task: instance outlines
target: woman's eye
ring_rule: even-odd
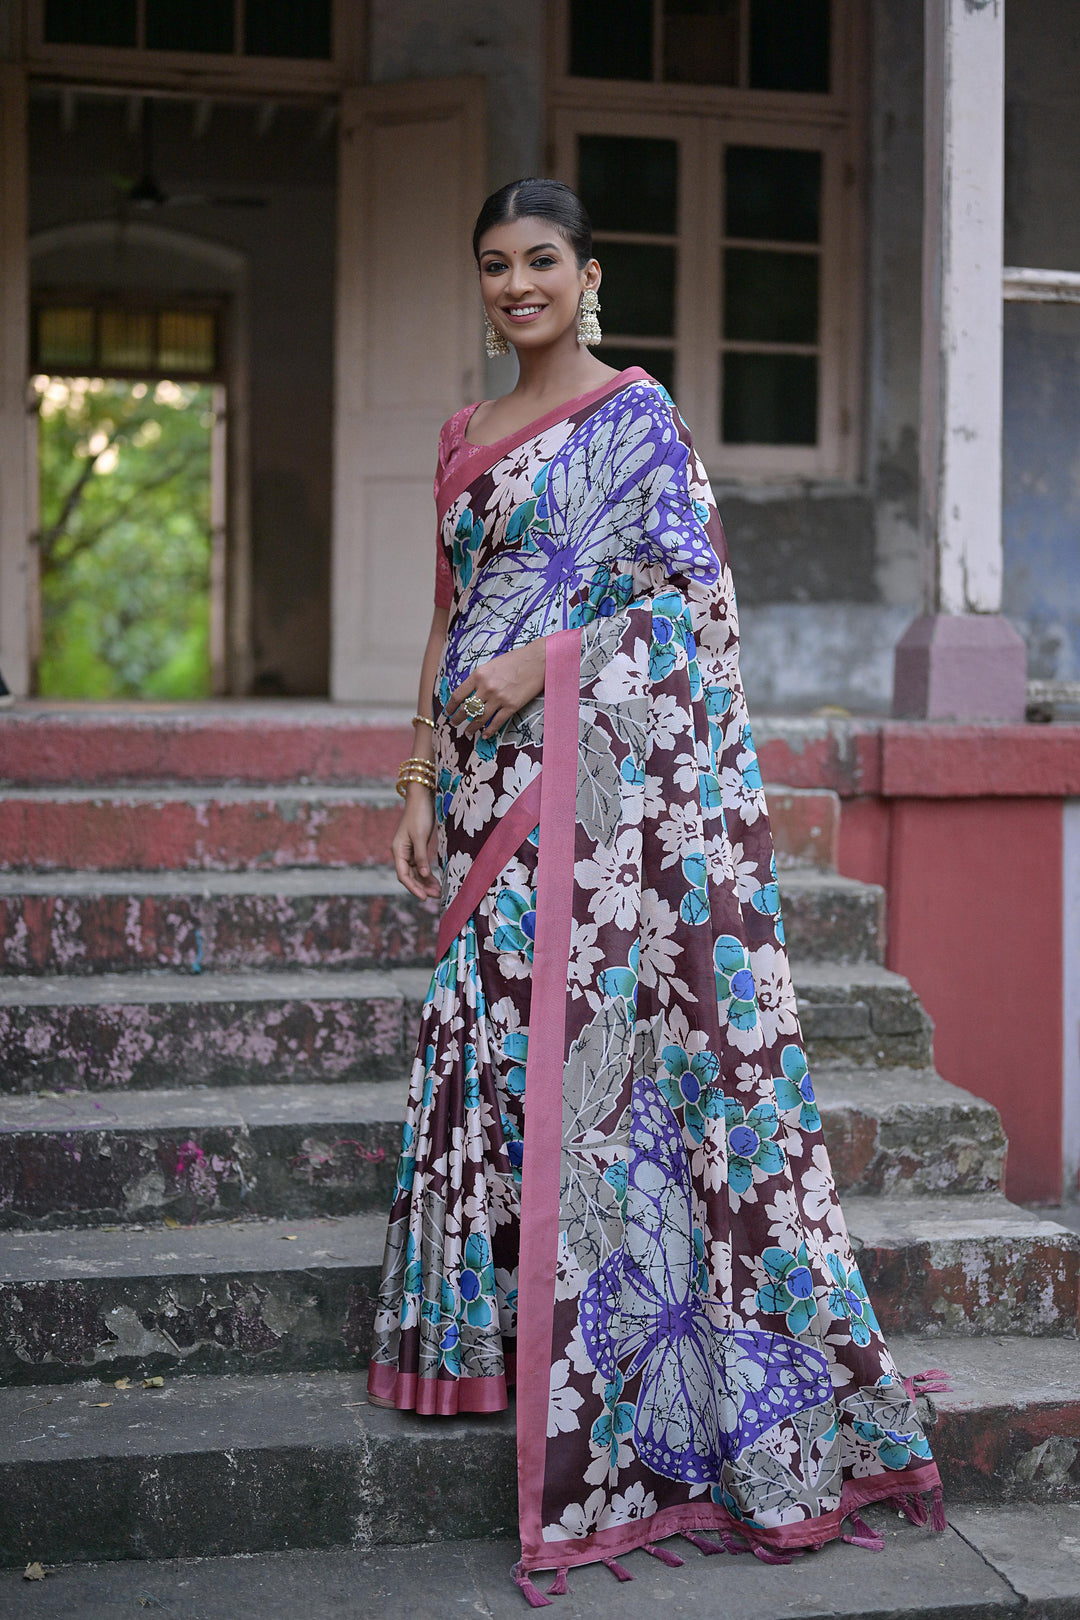
[[[484,267],[484,273],[495,274],[504,274],[509,267],[501,261],[486,261]]]
[[[541,255],[531,261],[533,268],[543,269],[550,268],[554,266],[556,262],[553,257],[546,255]]]

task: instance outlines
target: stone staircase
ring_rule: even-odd
[[[0,1564],[416,1543],[512,1534],[517,1510],[513,1415],[434,1422],[367,1407],[363,1371],[416,1017],[429,976],[437,918],[401,892],[383,864],[398,804],[387,777],[408,742],[392,719],[325,707],[232,706],[180,713],[19,711],[0,723],[0,1345]],[[955,1391],[937,1399],[934,1444],[950,1502],[1080,1502],[1080,1237],[1006,1202],[1001,1190],[1005,1143],[995,1109],[936,1076],[929,1021],[908,983],[883,967],[884,892],[835,873],[836,797],[828,792],[771,789],[787,932],[825,1130],[864,1276],[905,1374],[932,1364],[950,1369]]]

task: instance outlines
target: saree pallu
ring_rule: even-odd
[[[527,1573],[605,1559],[672,1534],[716,1530],[767,1557],[825,1543],[861,1504],[892,1497],[921,1515],[918,1493],[940,1494],[939,1476],[910,1394],[892,1361],[848,1242],[810,1081],[788,965],[767,809],[739,676],[737,617],[721,524],[686,428],[663,388],[635,369],[503,443],[451,458],[438,488],[441,542],[453,572],[453,609],[436,699],[437,815],[445,890],[435,972],[424,1009],[379,1300],[368,1387],[375,1398],[426,1413],[498,1411],[516,1382],[522,1562],[516,1575],[531,1602],[542,1602]],[[465,737],[440,716],[448,694],[481,661],[545,635],[546,689],[491,740]]]

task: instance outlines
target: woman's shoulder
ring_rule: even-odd
[[[437,480],[442,476],[452,459],[467,443],[465,436],[470,421],[480,402],[475,402],[462,407],[444,422],[440,431],[438,442]]]

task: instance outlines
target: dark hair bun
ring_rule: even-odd
[[[473,254],[479,261],[479,244],[484,234],[494,226],[526,217],[533,217],[551,222],[571,245],[579,270],[593,257],[592,228],[587,211],[577,194],[563,182],[542,178],[523,178],[505,185],[486,199],[477,218],[473,234]]]

